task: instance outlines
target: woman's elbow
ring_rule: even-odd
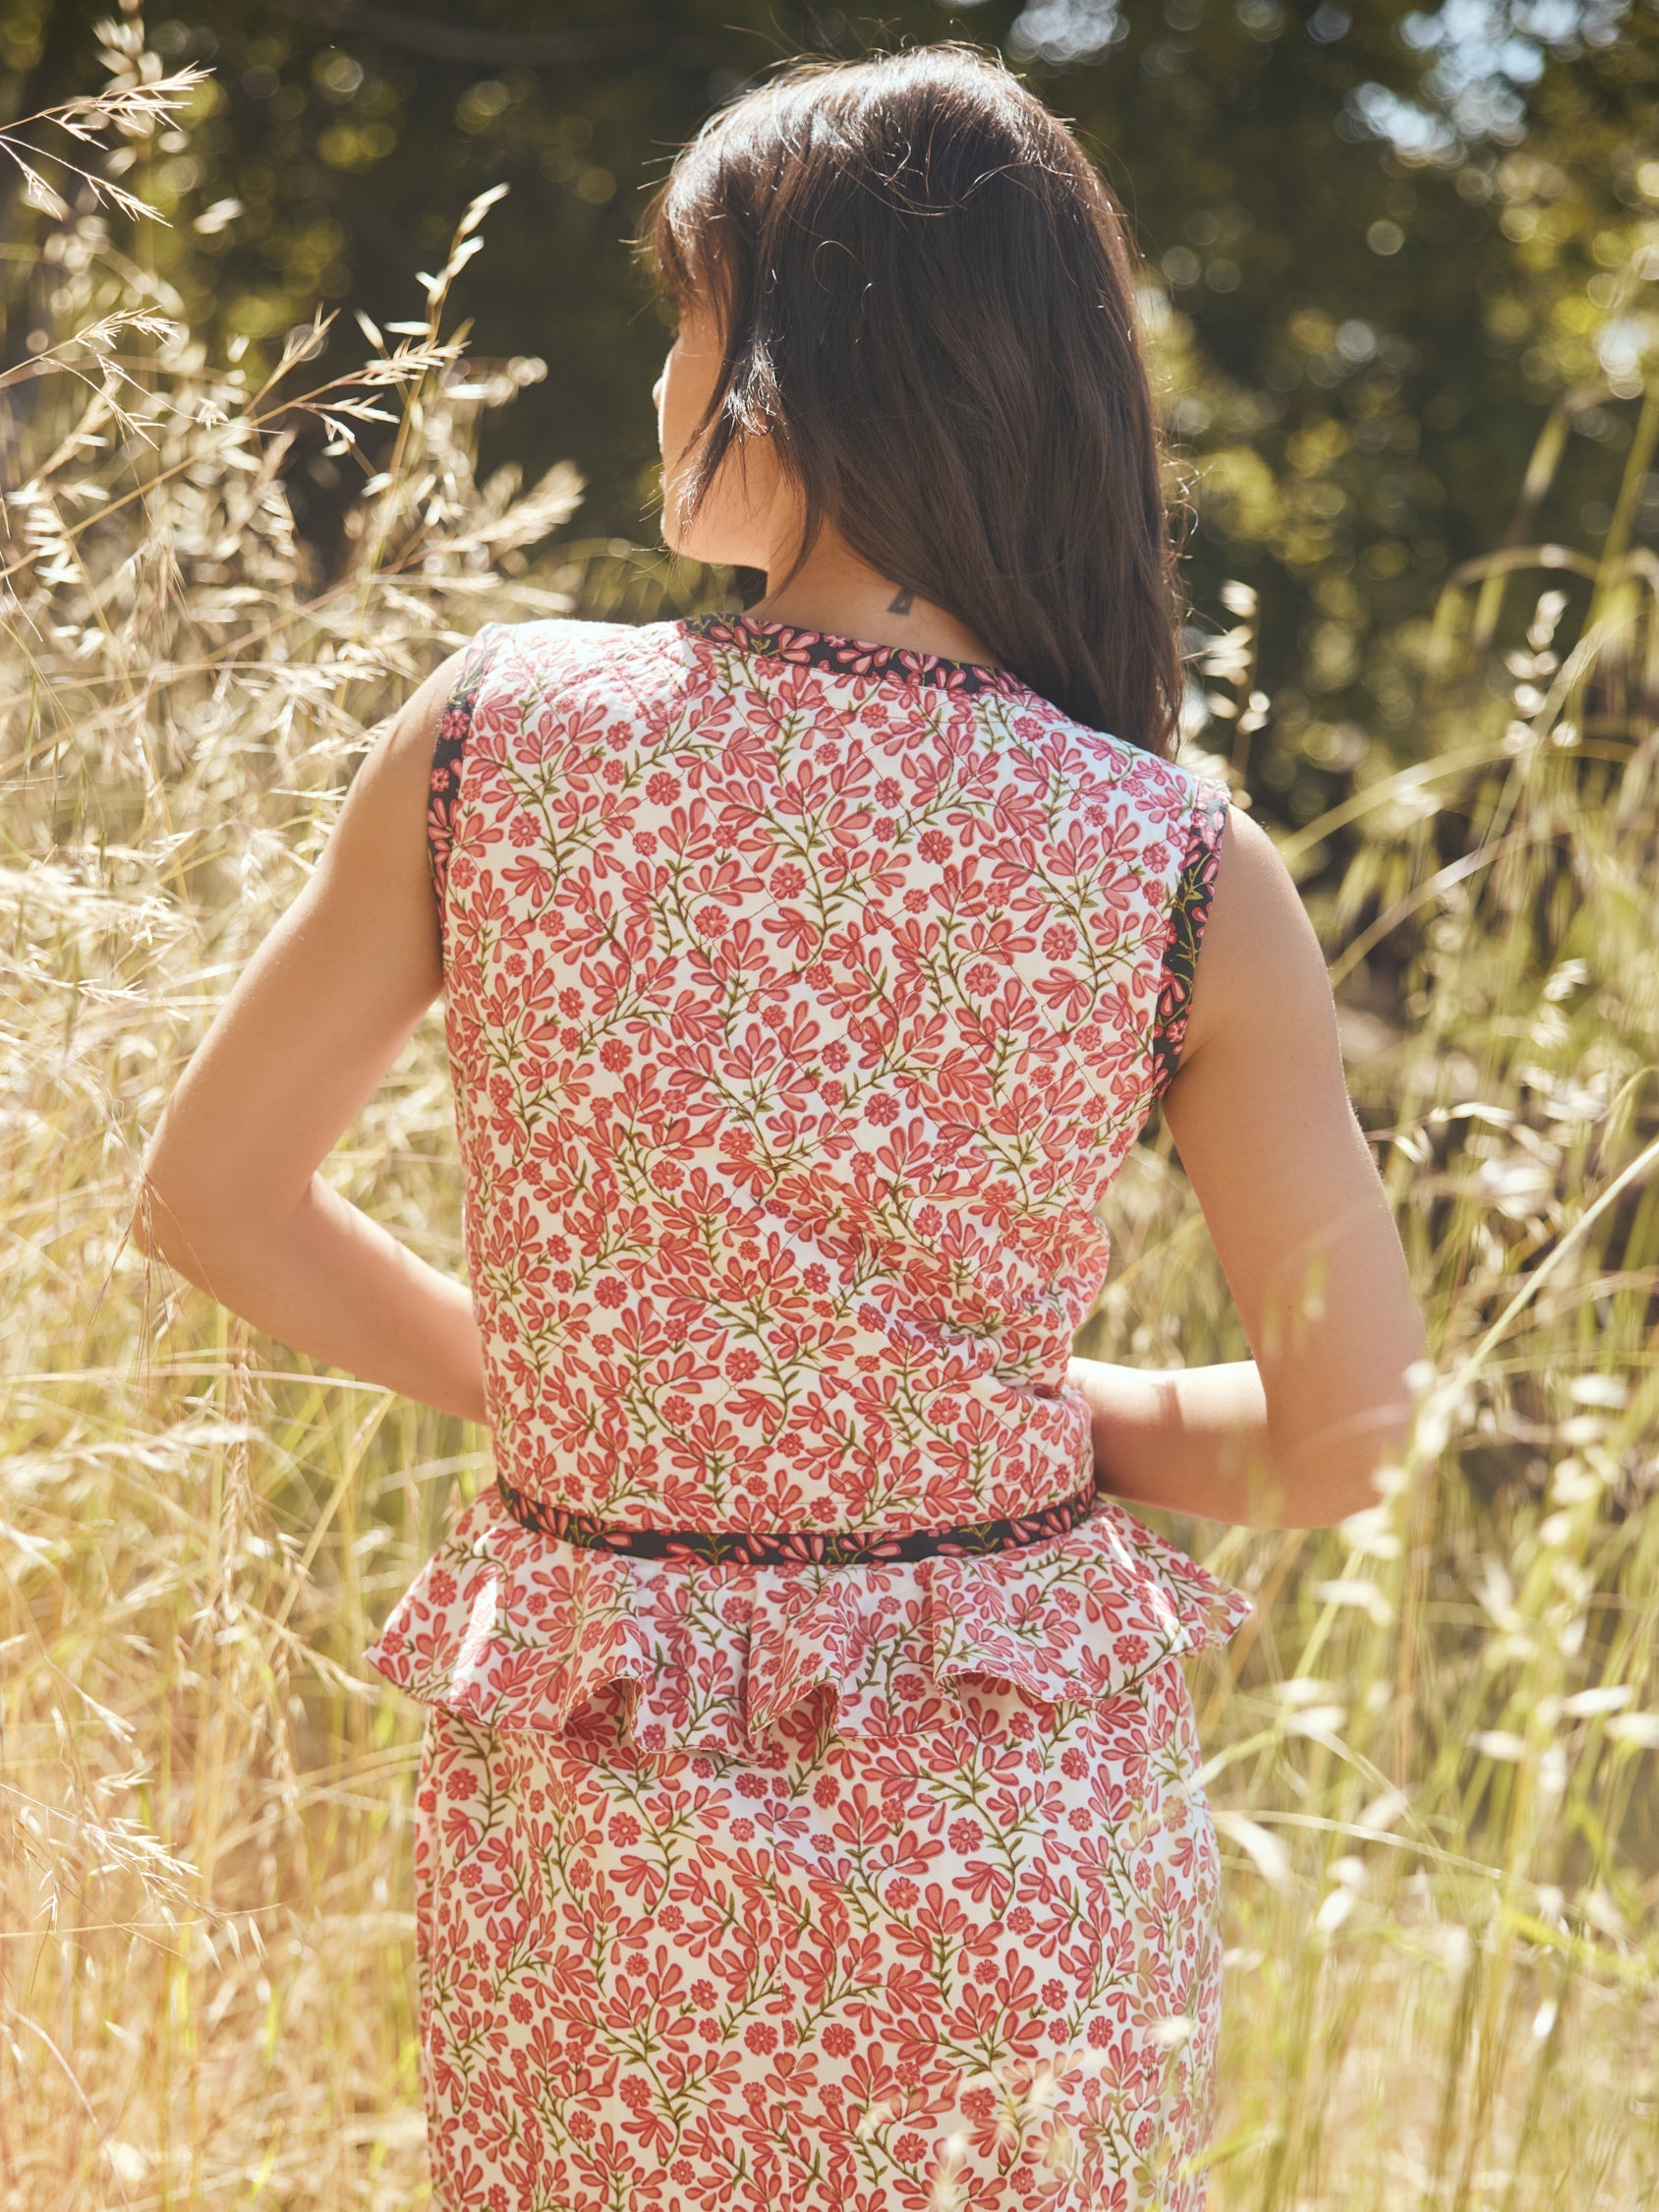
[[[209,1256],[222,1253],[244,1226],[245,1205],[237,1204],[237,1192],[247,1184],[227,1159],[219,1159],[210,1146],[196,1143],[167,1112],[151,1138],[133,1211],[133,1240],[146,1256],[160,1258],[196,1283],[201,1283]]]
[[[295,1201],[249,1189],[248,1175],[215,1168],[208,1174],[194,1164],[188,1176],[174,1164],[156,1161],[154,1150],[146,1161],[131,1218],[131,1234],[139,1250],[148,1257],[159,1257],[197,1286],[223,1300],[224,1286],[262,1268],[299,1209],[310,1199],[315,1179]]]
[[[175,1188],[163,1191],[147,1168],[137,1193],[129,1227],[135,1246],[147,1258],[158,1258],[195,1280],[198,1263],[193,1258],[199,1240],[192,1226],[194,1215]]]
[[[1309,1436],[1278,1458],[1297,1506],[1293,1525],[1311,1528],[1338,1526],[1352,1515],[1381,1505],[1391,1489],[1390,1472],[1403,1466],[1409,1450],[1415,1420],[1415,1400],[1408,1396],[1362,1409]]]

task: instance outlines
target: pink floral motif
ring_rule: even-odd
[[[652,1757],[633,1744],[624,1684],[610,1679],[564,1733],[496,1732],[435,1706],[423,1749],[415,1840],[424,2069],[434,2200],[443,2209],[541,2204],[587,2212],[710,2212],[790,2205],[817,2212],[945,2202],[1203,2212],[1205,2180],[1184,2170],[1213,2126],[1222,1984],[1218,1848],[1180,1662],[1169,1659],[1130,1694],[1099,1702],[1045,1702],[1008,1682],[977,1676],[918,1733],[860,1743],[836,1731],[828,1687],[787,1717],[773,1770],[708,1752]]]
[[[424,2063],[436,2203],[447,2212],[501,2205],[887,2212],[953,2181],[962,2201],[1199,2212],[1205,2187],[1179,2167],[1208,2137],[1220,2001],[1217,1854],[1181,1660],[1233,1635],[1251,1603],[1090,1484],[1088,1414],[1065,1366],[1110,1255],[1097,1208],[1175,1066],[1226,817],[1223,787],[1065,717],[1003,671],[731,616],[633,627],[569,620],[485,628],[443,718],[433,766],[428,848],[441,923],[469,1265],[500,1487],[467,1505],[368,1656],[429,1709],[415,1840]],[[839,1564],[837,1533],[870,1535],[876,1556]]]

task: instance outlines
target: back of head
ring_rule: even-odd
[[[805,553],[828,520],[872,566],[966,621],[1022,680],[1075,718],[1160,754],[1173,751],[1182,686],[1157,425],[1135,326],[1132,273],[1117,207],[1070,132],[994,59],[947,44],[848,63],[801,62],[719,111],[682,152],[649,209],[641,243],[671,299],[715,306],[725,351],[691,490],[693,503],[739,438],[764,435],[803,498]]]

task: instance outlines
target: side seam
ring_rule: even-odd
[[[1171,930],[1165,954],[1151,1043],[1154,1078],[1151,1096],[1156,1100],[1168,1087],[1179,1065],[1199,949],[1214,894],[1230,798],[1226,785],[1201,779],[1183,836],[1181,858],[1171,906]]]

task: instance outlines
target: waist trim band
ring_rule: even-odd
[[[589,1514],[530,1497],[498,1474],[495,1486],[510,1516],[521,1525],[545,1537],[576,1545],[634,1556],[760,1565],[823,1564],[832,1566],[915,1559],[932,1555],[987,1554],[1062,1537],[1090,1515],[1098,1494],[1092,1467],[1083,1484],[1067,1497],[1029,1515],[972,1523],[938,1531],[914,1531],[888,1536],[851,1531],[669,1531],[614,1526]]]

